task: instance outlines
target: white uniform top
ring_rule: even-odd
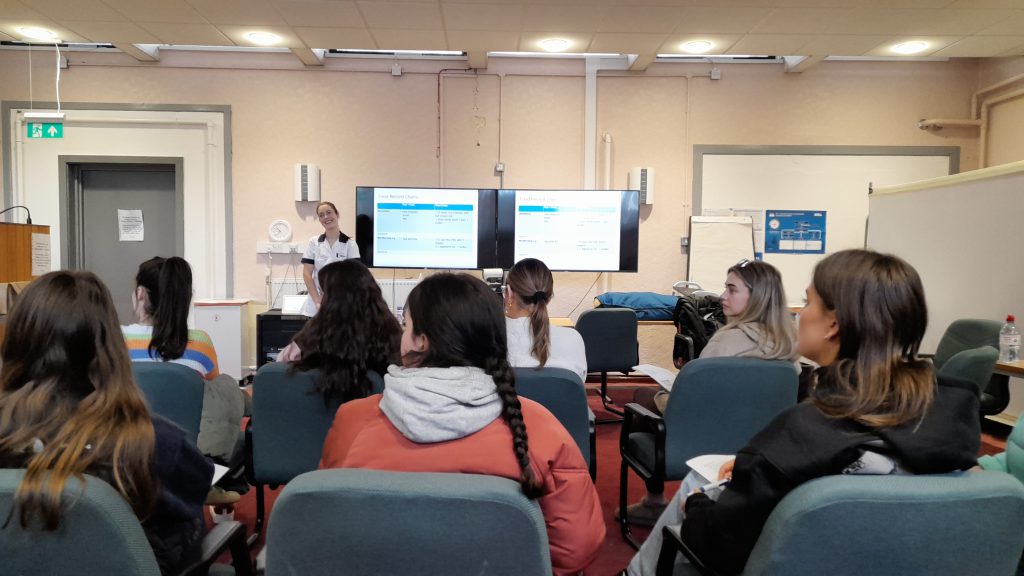
[[[582,337],[575,329],[551,325],[549,355],[545,367],[566,369],[576,373],[584,383],[587,375],[587,364],[585,347]],[[533,337],[529,317],[511,318],[506,317],[508,360],[511,366],[530,368],[539,366],[539,362],[532,354]]]
[[[359,249],[354,239],[342,234],[337,242],[332,245],[327,239],[325,233],[311,238],[301,260],[302,264],[313,264],[314,268],[312,275],[314,280],[314,284],[318,293],[323,294],[319,282],[319,271],[329,263],[360,257]],[[310,318],[316,314],[317,308],[311,297],[307,297],[302,313]]]

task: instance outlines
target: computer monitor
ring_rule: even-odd
[[[552,271],[603,271],[634,272],[638,271],[639,192],[633,190],[498,190],[498,265],[507,269],[523,258],[532,257],[543,261]]]

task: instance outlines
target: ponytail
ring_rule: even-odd
[[[543,368],[550,356],[550,322],[547,307],[548,296],[545,292],[539,291],[529,300],[533,300],[533,306],[529,314],[531,330],[533,337],[533,342],[530,355],[537,359],[539,368]],[[522,299],[528,301],[527,297]]]
[[[509,286],[519,299],[522,306],[529,309],[530,326],[533,339],[531,354],[538,362],[538,367],[543,369],[550,355],[550,323],[547,305],[553,295],[553,278],[550,271],[542,261],[530,257],[516,263],[509,272],[507,282]]]
[[[543,489],[533,472],[530,462],[527,431],[523,417],[521,403],[515,389],[515,377],[506,357],[489,359],[485,370],[493,379],[503,406],[501,414],[512,434],[514,452],[520,467],[521,472],[519,480],[523,494],[530,499],[539,498],[543,493]]]
[[[153,327],[153,333],[148,349],[150,356],[154,353],[164,360],[174,360],[183,357],[188,341],[188,331],[187,320],[192,294],[192,275],[190,265],[180,257],[163,258],[157,257],[141,264],[136,283],[147,290]]]

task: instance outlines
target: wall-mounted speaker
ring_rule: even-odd
[[[295,202],[319,202],[321,197],[320,186],[320,172],[318,166],[310,164],[295,164]]]
[[[630,169],[628,177],[628,188],[631,190],[640,190],[640,203],[646,205],[653,205],[654,195],[654,175],[653,168],[647,167],[639,167]]]

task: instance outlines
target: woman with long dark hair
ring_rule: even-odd
[[[407,302],[401,348],[403,366],[389,367],[383,394],[343,404],[325,441],[321,468],[349,467],[399,471],[476,473],[518,480],[526,497],[538,499],[547,525],[554,574],[572,574],[584,569],[596,556],[605,531],[600,504],[581,453],[560,423],[543,407],[516,394],[514,376],[507,360],[505,324],[499,300],[481,280],[465,275],[440,273],[423,280],[413,289]]]
[[[323,299],[319,311],[296,336],[293,342],[279,354],[278,361],[290,361],[294,370],[320,369],[320,378],[316,389],[323,394],[326,402],[336,398],[342,402],[368,396],[372,390],[366,374],[371,370],[383,375],[390,364],[400,362],[401,327],[384,300],[379,286],[367,267],[356,258],[328,264],[319,271],[319,282],[323,289]]]
[[[202,506],[212,479],[212,465],[185,439],[183,430],[150,413],[132,377],[129,360],[108,290],[92,272],[50,272],[31,283],[22,293],[7,320],[8,336],[3,343],[0,373],[0,467],[27,469],[15,497],[15,514],[11,520],[26,526],[38,520],[46,530],[58,530],[64,511],[60,496],[69,477],[93,474],[109,483],[125,498],[142,522],[163,573],[171,573],[185,552],[203,535]]]
[[[779,415],[750,441],[719,474],[732,480],[715,502],[703,493],[686,494],[681,489],[628,569],[631,574],[653,574],[660,542],[661,524],[682,522],[682,535],[687,544],[709,567],[723,574],[740,573],[770,513],[784,496],[802,483],[822,476],[840,474],[934,474],[967,469],[975,465],[980,442],[978,389],[973,383],[937,376],[931,363],[917,355],[928,322],[923,285],[916,270],[900,258],[865,250],[847,250],[828,256],[815,267],[798,327],[798,351],[818,365],[807,400]]]

